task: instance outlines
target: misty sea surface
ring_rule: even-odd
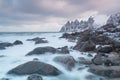
[[[0,57],[0,78],[10,78],[10,80],[27,80],[27,78],[29,75],[22,76],[12,75],[8,75],[7,72],[12,69],[19,65],[20,65],[29,61],[31,61],[35,58],[38,58],[39,60],[39,61],[47,63],[52,65],[56,67],[61,71],[64,73],[58,76],[44,76],[40,75],[43,77],[43,80],[92,80],[90,79],[85,78],[90,75],[93,75],[92,73],[88,72],[88,68],[82,69],[83,70],[78,70],[79,67],[83,67],[85,65],[80,64],[75,66],[72,71],[68,71],[61,65],[53,61],[53,58],[60,55],[69,55],[73,56],[76,61],[79,58],[77,57],[82,57],[91,58],[85,55],[82,55],[81,52],[77,51],[71,49],[72,46],[75,46],[76,42],[69,42],[65,39],[58,38],[61,37],[63,33],[48,33],[30,32],[26,32],[18,33],[13,32],[9,33],[5,32],[6,33],[0,33],[0,42],[9,42],[13,43],[14,41],[19,40],[23,42],[23,45],[18,45],[10,47],[8,47],[4,50],[0,50],[0,55],[4,55],[4,57]],[[70,50],[70,54],[53,54],[49,53],[41,55],[31,56],[25,56],[27,53],[31,51],[37,47],[42,47],[45,46],[49,46],[57,48],[61,47],[68,46],[69,50]],[[34,42],[35,41],[26,41],[27,39],[31,39],[36,37],[45,38],[45,40],[48,40],[48,43],[44,43],[35,45]],[[97,77],[93,80],[99,80],[99,76],[94,75]],[[119,78],[118,80],[120,80]]]

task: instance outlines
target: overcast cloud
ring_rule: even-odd
[[[103,15],[103,18],[105,15],[109,15],[117,12],[120,11],[120,4],[119,6],[120,0],[0,0],[0,32],[7,31],[44,31],[59,31],[59,30],[64,23],[68,20],[73,20],[77,18],[78,19],[87,17],[95,15]]]

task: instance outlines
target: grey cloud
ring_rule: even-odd
[[[31,23],[33,21],[42,21],[46,20],[50,17],[52,16],[53,17],[60,18],[58,17],[64,18],[75,17],[73,16],[79,15],[85,12],[90,10],[97,11],[100,13],[105,14],[110,14],[114,12],[116,12],[120,10],[120,4],[119,6],[120,0],[0,0],[0,24],[3,25],[15,25],[19,23],[20,24],[28,24],[29,22]],[[105,2],[109,2],[108,4]]]

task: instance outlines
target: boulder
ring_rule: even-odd
[[[103,54],[99,54],[101,53],[97,54],[92,60],[92,63],[96,65],[100,65],[111,66],[119,66],[120,64],[120,57],[115,54],[108,54],[110,55]],[[114,56],[113,57],[113,55],[114,55]]]
[[[12,44],[15,45],[19,45],[23,44],[23,42],[19,40],[17,40]]]
[[[97,52],[105,53],[109,53],[113,51],[113,47],[109,45],[105,46],[100,46],[97,48]]]
[[[11,80],[8,78],[1,78],[0,80]]]
[[[40,39],[44,39],[46,38],[41,38],[37,37],[32,39],[27,39],[27,41],[36,41]]]
[[[45,43],[49,43],[47,42],[49,41],[40,39],[36,41],[35,40],[35,44]]]
[[[61,48],[58,48],[60,53],[67,54],[69,54],[68,46],[65,46]]]
[[[90,51],[94,51],[96,46],[92,41],[88,41],[84,42],[80,42],[82,43],[76,45],[74,48],[76,50],[82,51],[85,52]]]
[[[7,49],[3,46],[0,46],[0,50],[2,50]]]
[[[96,55],[95,56],[92,60],[92,63],[96,65],[100,65],[104,64],[105,61],[107,56],[103,55],[105,54],[99,53]]]
[[[2,42],[4,43],[0,43],[0,47],[8,47],[13,46],[13,44],[8,42]]]
[[[38,47],[33,50],[26,55],[37,55],[44,54],[48,52],[51,53],[55,53],[59,51],[57,49],[52,47],[47,46],[45,47]]]
[[[84,58],[85,57],[79,57],[78,60],[79,58],[78,63],[88,65],[92,64],[92,61]]]
[[[7,42],[2,42],[4,43],[0,43],[0,50],[6,49],[6,47],[14,46],[12,45],[14,44]]]
[[[72,70],[72,69],[75,65],[76,62],[72,56],[58,56],[54,58],[54,61],[61,64],[62,65],[68,70]]]
[[[13,74],[20,75],[33,74],[39,74],[47,76],[55,76],[61,74],[61,71],[60,71],[55,67],[49,64],[38,61],[29,61],[29,62],[22,64],[14,68],[7,73],[9,74]]]
[[[33,74],[29,76],[28,76],[27,80],[43,80],[41,76],[42,75],[37,74]]]
[[[90,65],[90,67],[89,71],[95,74],[107,77],[112,78],[120,78],[120,66],[111,66],[107,67],[109,66],[99,65]]]
[[[42,40],[46,38],[41,38],[37,37],[32,39],[27,39],[27,41],[35,41],[35,44],[45,43],[49,43],[48,42],[47,40]]]

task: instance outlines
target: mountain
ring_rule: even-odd
[[[94,19],[91,17],[89,17],[87,21],[85,21],[81,20],[80,22],[77,20],[69,22],[71,21],[69,21],[61,28],[60,32],[77,32],[82,31],[88,29],[93,29],[94,25],[93,27]]]

